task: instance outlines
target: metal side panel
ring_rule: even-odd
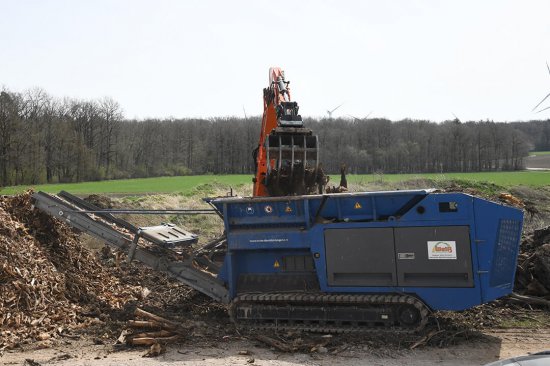
[[[417,227],[395,228],[395,246],[396,250],[398,285],[409,287],[413,286],[422,287],[473,287],[472,263],[469,228],[468,226],[442,226],[440,227]]]
[[[324,231],[328,286],[397,286],[393,230],[392,228],[358,228],[356,229],[328,229]]]
[[[476,237],[478,254],[477,259],[481,274],[480,279],[483,301],[487,302],[511,293],[513,289],[518,254],[520,246],[523,217],[522,210],[497,204],[476,198],[474,202],[474,207],[476,227]]]

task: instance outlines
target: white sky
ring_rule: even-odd
[[[363,117],[373,110],[372,117],[403,118],[453,119],[453,112],[461,119],[527,120],[549,118],[550,110],[537,114],[530,111],[550,90],[550,78],[544,62],[550,61],[550,1],[237,1],[162,1],[144,0],[32,1],[0,0],[0,84],[17,92],[37,85],[56,97],[96,98],[110,96],[119,102],[128,118],[242,116],[244,107],[248,115],[260,115],[262,111],[262,88],[268,84],[268,68],[274,65],[283,67],[303,116],[318,116],[344,102],[334,115]]]

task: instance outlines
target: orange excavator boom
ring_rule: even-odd
[[[258,146],[253,152],[256,168],[253,191],[253,196],[279,196],[321,193],[327,179],[319,165],[319,145],[317,136],[313,135],[311,130],[304,127],[302,117],[298,114],[299,108],[297,102],[292,101],[289,84],[282,69],[277,67],[271,67],[269,71],[269,85],[263,91],[264,110]]]

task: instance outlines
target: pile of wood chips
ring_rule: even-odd
[[[94,254],[82,246],[73,232],[64,224],[32,208],[31,201],[31,191],[21,195],[12,197],[0,196],[0,349],[13,348],[23,343],[34,341],[47,342],[74,328],[81,328],[91,324],[102,323],[98,316],[123,307],[126,302],[140,298],[142,291],[140,286],[124,284],[105,267],[99,261]]]

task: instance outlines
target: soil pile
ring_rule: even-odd
[[[123,308],[124,304],[142,296],[142,287],[123,283],[99,262],[94,254],[82,246],[73,232],[65,225],[47,215],[32,209],[31,200],[31,191],[18,197],[0,197],[0,349],[15,347],[21,342],[33,340],[46,341],[59,335],[68,330],[101,322],[101,317],[112,311]]]
[[[114,208],[114,204],[112,200],[108,197],[103,195],[93,194],[84,198],[84,200],[102,209],[110,209]]]

